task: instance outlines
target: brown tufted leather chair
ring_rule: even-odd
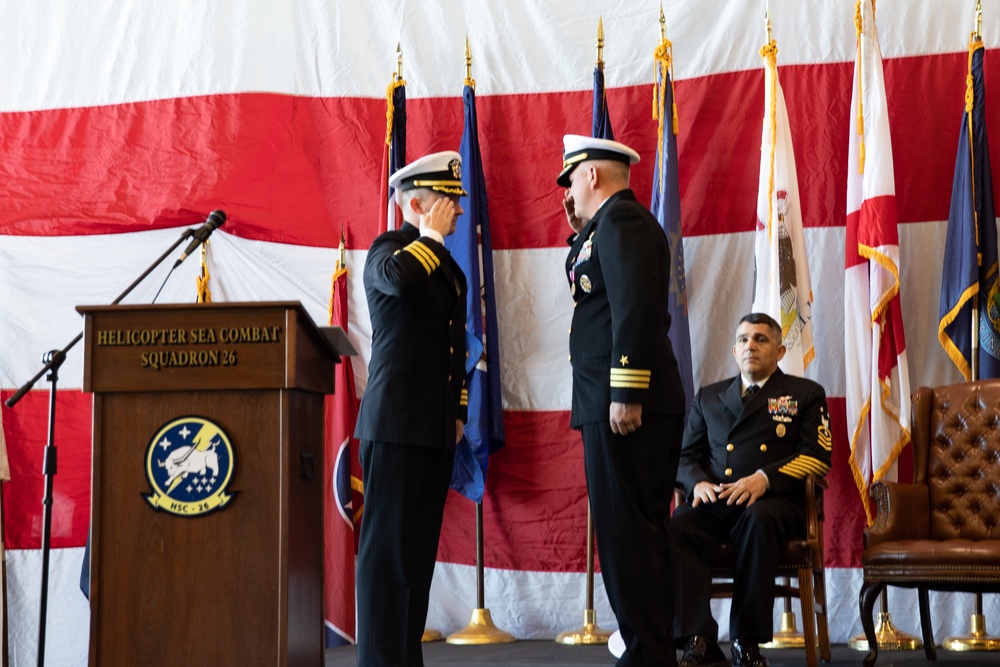
[[[914,465],[913,485],[879,481],[870,488],[877,510],[875,524],[864,532],[863,583],[859,598],[862,622],[870,650],[863,663],[867,667],[874,665],[878,651],[873,616],[874,602],[887,585],[917,588],[925,657],[932,662],[936,657],[927,591],[1000,592],[1000,379],[931,388],[921,387],[913,396],[912,442]]]
[[[827,606],[825,580],[823,520],[823,492],[827,487],[826,480],[809,474],[805,481],[806,536],[800,539],[792,539],[785,543],[778,569],[778,577],[796,579],[796,586],[789,583],[779,583],[775,590],[776,597],[792,598],[799,598],[802,612],[804,646],[807,667],[818,667],[817,652],[824,662],[831,661],[831,651],[826,610]],[[719,548],[712,561],[713,582],[712,598],[731,598],[733,593],[734,554],[731,543],[723,543]]]

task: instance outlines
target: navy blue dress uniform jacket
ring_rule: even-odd
[[[570,357],[573,369],[572,427],[609,420],[608,409],[611,402],[642,403],[643,416],[681,414],[685,412],[685,397],[668,334],[671,320],[667,308],[670,285],[670,255],[666,235],[654,217],[637,201],[633,192],[627,188],[608,198],[585,227],[573,238],[565,266],[575,304],[570,333]]]
[[[800,499],[804,478],[811,473],[823,477],[830,469],[832,444],[825,393],[820,385],[808,379],[787,375],[778,368],[755,395],[744,405],[742,401],[742,384],[740,376],[704,387],[695,396],[684,434],[677,484],[690,502],[696,484],[701,481],[720,483],[732,482],[761,470],[768,476],[769,494],[791,495]]]
[[[372,343],[368,382],[359,411],[355,435],[357,439],[456,450],[456,421],[467,419],[467,391],[464,387],[466,350],[465,335],[467,283],[464,274],[443,245],[428,237],[421,237],[417,228],[407,223],[400,230],[383,233],[371,244],[364,270],[364,282],[372,326]]]

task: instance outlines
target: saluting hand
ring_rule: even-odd
[[[577,216],[575,209],[575,202],[573,198],[569,193],[569,190],[565,190],[564,195],[563,205],[567,217],[567,221],[573,232],[578,233],[583,228],[584,224],[583,220]]]
[[[422,234],[426,229],[432,229],[445,237],[449,235],[454,231],[457,218],[461,211],[457,203],[448,197],[443,197],[436,200],[427,212],[421,215],[419,227]]]

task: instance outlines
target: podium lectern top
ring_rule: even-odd
[[[85,316],[85,354],[92,362],[85,365],[83,387],[87,392],[175,391],[235,389],[299,389],[320,393],[333,393],[332,364],[338,362],[340,354],[351,354],[354,349],[335,349],[334,345],[346,343],[346,337],[330,336],[320,331],[299,302],[255,302],[241,303],[81,306],[76,309]]]

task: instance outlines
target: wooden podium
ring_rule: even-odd
[[[201,665],[244,667],[263,665],[322,667],[323,661],[323,456],[324,394],[333,393],[333,364],[339,360],[337,348],[297,302],[79,307],[85,318],[84,390],[94,392],[90,666],[154,666]]]

